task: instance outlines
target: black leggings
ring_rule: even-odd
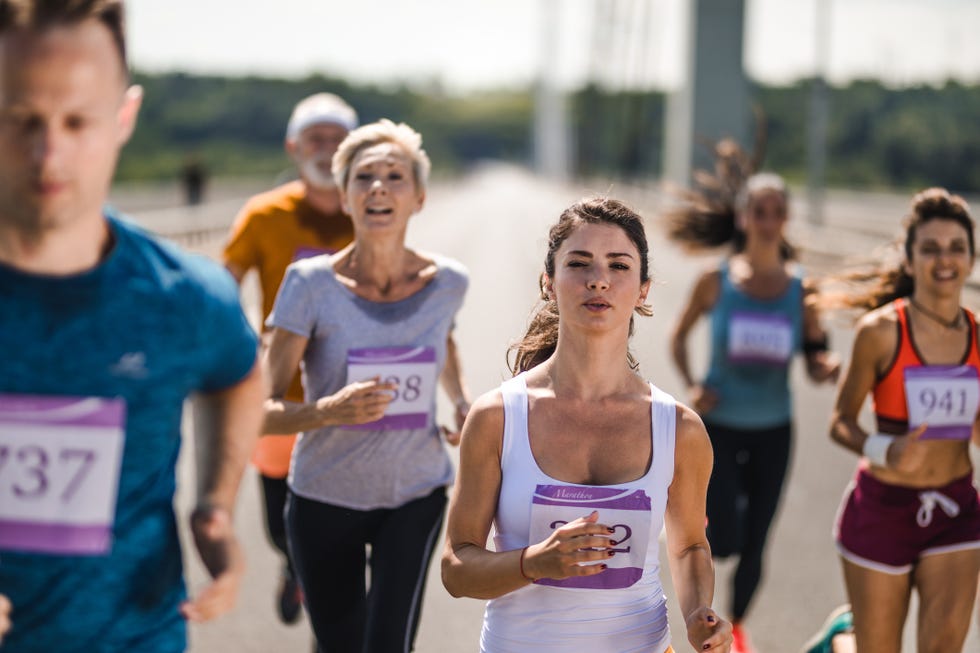
[[[779,504],[791,450],[792,429],[790,424],[753,431],[727,428],[713,424],[706,424],[714,452],[714,463],[707,494],[708,537],[713,556],[721,558],[737,554],[739,559],[734,577],[731,598],[731,618],[737,622],[743,620],[762,576],[763,556],[769,529]]]
[[[288,568],[292,571],[292,567],[288,550],[287,539],[284,518],[284,512],[288,487],[286,479],[270,477],[259,474],[265,509],[265,523],[269,539],[275,548],[283,554]]]
[[[357,510],[310,500],[289,492],[286,507],[286,525],[292,558],[304,592],[306,608],[321,653],[405,653],[413,649],[428,568],[442,523],[446,502],[445,488],[440,487],[427,496],[393,509]],[[366,588],[365,565],[370,562],[370,590]],[[369,543],[372,549],[369,562],[365,550]]]

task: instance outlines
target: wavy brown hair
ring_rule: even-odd
[[[908,272],[904,262],[841,274],[830,280],[850,286],[850,290],[829,294],[821,303],[830,308],[845,308],[873,310],[901,297],[911,296],[914,290],[914,279]],[[969,206],[963,198],[939,187],[933,187],[924,190],[913,196],[909,213],[903,221],[905,235],[895,244],[904,249],[905,261],[911,261],[918,228],[931,221],[939,219],[955,221],[967,231],[970,255],[975,257],[975,222],[971,215]]]
[[[606,224],[620,227],[638,250],[640,266],[640,279],[642,284],[650,280],[648,259],[649,249],[641,216],[619,200],[607,198],[591,198],[582,200],[564,210],[559,219],[550,229],[543,274],[539,279],[539,288],[544,304],[534,313],[524,337],[508,349],[508,360],[513,353],[513,363],[507,362],[513,375],[528,370],[547,360],[554,352],[557,345],[560,318],[556,301],[546,296],[543,289],[544,274],[553,279],[555,275],[555,256],[563,242],[582,224]],[[635,308],[640,315],[649,316],[653,313],[648,304]],[[632,354],[628,354],[629,364],[635,369],[638,365]],[[629,334],[633,333],[633,322],[631,317]]]

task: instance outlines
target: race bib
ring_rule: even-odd
[[[0,395],[0,549],[52,554],[99,555],[110,551],[124,440],[125,402],[120,399]]]
[[[545,540],[556,528],[589,514],[596,509],[599,513],[597,520],[615,530],[609,537],[617,542],[614,557],[592,564],[605,564],[609,567],[600,574],[562,579],[538,579],[536,583],[549,586],[586,589],[619,589],[631,586],[642,577],[650,534],[651,520],[651,500],[642,489],[557,485],[537,485],[531,505],[529,542],[535,543]]]
[[[904,369],[904,382],[908,411],[910,430],[924,423],[928,426],[922,439],[947,439],[966,440],[971,437],[974,420],[980,407],[980,382],[976,367],[964,365],[960,366],[933,366],[909,367]]]
[[[333,255],[338,250],[305,246],[295,248],[292,259],[293,262],[325,254]]]
[[[352,349],[348,351],[348,363],[347,384],[377,377],[383,382],[394,383],[398,385],[382,419],[366,424],[344,426],[350,429],[410,429],[427,428],[430,423],[430,413],[434,400],[437,380],[436,365],[436,353],[433,347],[390,347]]]
[[[734,363],[786,364],[792,356],[793,344],[792,323],[788,317],[783,315],[747,312],[734,312],[729,323],[728,359]]]

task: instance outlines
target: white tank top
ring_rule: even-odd
[[[540,581],[488,602],[481,637],[482,653],[611,652],[663,653],[670,644],[666,602],[659,576],[659,535],[662,529],[668,489],[673,477],[676,416],[676,400],[651,384],[652,462],[646,474],[635,481],[609,486],[592,486],[561,482],[544,474],[533,457],[528,436],[528,392],[523,373],[501,384],[505,418],[501,458],[502,479],[495,520],[495,550],[500,551],[519,549],[541,540],[562,522],[587,515],[594,509],[599,511],[599,521],[616,528],[617,554],[608,561],[609,569],[600,574],[561,581]]]

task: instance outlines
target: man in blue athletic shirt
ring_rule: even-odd
[[[234,280],[215,264],[151,237],[103,208],[119,151],[134,128],[141,95],[127,80],[122,0],[0,0],[0,594],[10,598],[13,627],[4,637],[3,652],[177,652],[186,649],[186,620],[205,621],[226,612],[234,604],[243,569],[242,555],[232,529],[232,510],[239,482],[257,436],[262,415],[263,384],[256,360],[257,340],[242,313]],[[194,542],[214,581],[195,596],[186,597],[173,501],[182,404],[190,393],[200,393],[208,418],[195,437],[215,453],[203,479],[205,493],[190,518]]]

